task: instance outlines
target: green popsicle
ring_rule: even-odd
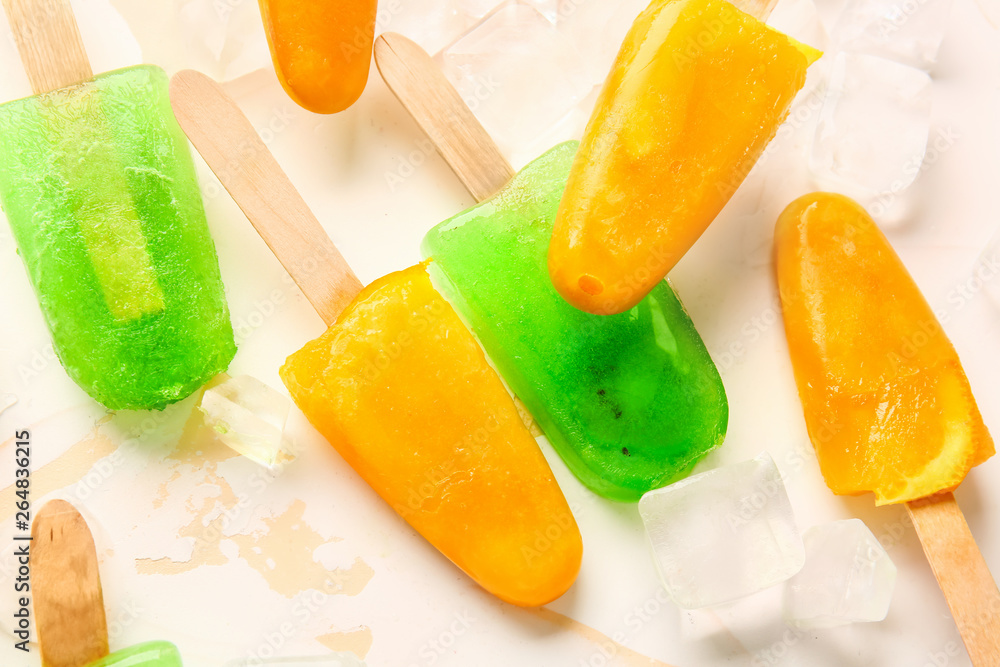
[[[0,105],[0,199],[53,339],[55,350],[71,378],[103,405],[112,409],[156,409],[182,399],[226,367],[236,351],[215,250],[205,218],[200,192],[186,140],[170,111],[165,72],[154,66],[138,66],[104,74],[74,86]]]
[[[423,253],[433,259],[429,267],[443,292],[467,321],[515,394],[521,398],[563,460],[584,484],[604,497],[636,502],[646,491],[663,486],[687,474],[695,463],[724,440],[728,418],[728,405],[721,378],[691,320],[668,284],[664,281],[633,309],[613,316],[592,315],[572,307],[553,289],[546,267],[548,242],[577,144],[569,141],[552,149],[526,167],[494,197],[432,229],[423,241]]]
[[[177,648],[173,644],[163,641],[150,641],[114,653],[94,662],[90,663],[84,667],[182,667],[182,662]]]

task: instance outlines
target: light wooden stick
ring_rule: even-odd
[[[215,81],[198,72],[187,70],[175,74],[170,83],[171,104],[178,121],[188,137],[327,325],[333,324],[339,315],[362,289],[362,285],[243,113]]]
[[[944,593],[975,665],[985,667],[1000,667],[1000,593],[951,493],[936,498],[909,503],[908,508],[933,570]],[[472,136],[477,146],[491,143],[487,134],[443,76],[433,59],[417,45],[398,35],[384,34],[376,41],[376,63],[386,82],[443,155],[459,153],[452,143],[464,146]],[[461,178],[465,169],[478,173],[477,180],[485,180],[509,167],[505,161],[490,165],[492,153],[484,151],[474,157],[472,162],[449,163]],[[744,0],[741,8],[764,21],[777,0]],[[439,118],[464,119],[465,126],[450,134],[441,129]],[[430,85],[452,91],[434,90]],[[452,108],[459,105],[465,110]],[[478,199],[482,198],[469,188]]]
[[[92,78],[93,74],[69,0],[3,0],[3,5],[11,26],[13,36],[19,51],[23,65],[34,93],[40,94],[75,84]]]
[[[973,663],[978,667],[994,667],[1000,664],[1000,592],[952,493],[947,493],[907,503],[908,511],[931,567],[945,597]]]
[[[457,92],[430,57],[420,46],[400,34],[384,33],[376,40],[374,48],[376,65],[388,86],[422,129],[430,138],[439,152],[476,200],[481,202],[493,195],[513,177],[515,172]]]
[[[84,519],[73,506],[61,499],[46,503],[33,521],[30,561],[32,573],[32,599],[43,667],[80,667],[109,654],[107,627],[95,545],[90,531]]]

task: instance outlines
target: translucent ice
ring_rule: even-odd
[[[662,582],[672,599],[682,608],[693,609],[727,603],[786,580],[800,570],[804,560],[803,547],[781,476],[770,455],[765,452],[751,460],[723,467],[691,477],[667,487],[649,492],[640,500],[639,507]]]
[[[641,11],[649,4],[648,0],[618,0],[614,2],[595,0],[563,0],[557,10],[557,23],[559,31],[570,38],[580,51],[581,61],[592,84],[602,84],[610,71],[613,62],[631,25]]]
[[[377,19],[376,32],[390,31],[400,33],[413,40],[429,53],[434,54],[450,43],[471,26],[476,19],[461,10],[460,3],[453,0],[407,0],[399,3],[382,3],[386,6],[380,9]],[[476,5],[485,6],[486,1],[482,0]]]
[[[828,89],[819,117],[810,158],[810,167],[820,187],[840,191],[867,205],[875,218],[880,218],[879,211],[872,209],[871,203],[877,200],[882,208],[890,206],[919,174],[928,141],[931,107],[931,79],[924,71],[874,56],[840,53],[833,63]]]
[[[782,0],[775,7],[767,22],[769,26],[815,48],[823,50],[827,48],[829,39],[818,10],[813,0]]]
[[[283,431],[290,407],[290,399],[250,376],[238,376],[227,380],[220,384],[205,391],[199,409],[204,413],[206,426],[214,430],[220,440],[239,453],[265,466],[274,466],[282,454]]]
[[[170,0],[152,3],[147,0],[111,0],[113,5],[125,19],[141,47],[145,61],[158,63],[171,73],[179,69],[190,68],[198,69],[218,80],[230,80],[271,65],[269,51],[262,26],[258,3],[244,0]]]
[[[879,621],[885,618],[891,601],[897,570],[881,545],[864,523],[856,518],[812,527],[806,531],[803,538],[806,554],[805,564],[801,571],[785,583],[784,600],[784,616],[788,625],[802,629],[833,627],[850,623]]]
[[[927,68],[934,63],[947,26],[952,0],[848,0],[838,19],[833,32],[834,39],[842,49],[886,57],[917,67]]]
[[[557,31],[556,26],[534,7],[524,4],[507,4],[491,14],[444,50],[439,57],[444,72],[490,134],[508,154],[529,144],[572,111],[575,105],[591,91],[593,85],[581,63],[581,56],[568,37]]]

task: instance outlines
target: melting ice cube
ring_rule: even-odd
[[[843,49],[886,57],[917,67],[928,68],[936,61],[937,54],[945,33],[952,0],[849,0],[839,16],[833,32],[834,39]]]
[[[290,400],[286,397],[253,377],[239,376],[227,380],[220,384],[205,391],[199,407],[203,413],[206,425],[213,430],[221,441],[239,453],[269,468],[277,463],[282,452],[283,432],[290,408]]]
[[[927,146],[931,111],[931,78],[923,71],[875,56],[841,53],[835,59],[816,129],[809,165],[820,187],[840,191],[859,200],[877,220],[898,200],[920,172]]]
[[[589,94],[593,87],[572,40],[557,30],[556,26],[534,7],[526,4],[513,3],[502,6],[442,51],[439,58],[443,71],[486,129],[508,155],[515,153],[522,147],[533,144],[536,139],[569,114],[579,102]]]
[[[802,568],[804,557],[803,547],[781,476],[771,457],[766,452],[751,460],[726,466],[690,477],[667,487],[648,492],[640,500],[639,507],[662,582],[672,599],[682,608],[694,609],[722,604],[751,594],[788,579]]]
[[[804,629],[831,627],[857,622],[882,621],[887,614],[893,593],[897,569],[879,542],[864,523],[856,518],[812,527],[803,535],[806,557],[804,568],[785,584],[784,613],[786,623],[793,627]]]

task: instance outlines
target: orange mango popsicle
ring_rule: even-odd
[[[483,587],[505,601],[522,606],[542,605],[562,595],[574,581],[580,566],[583,546],[577,524],[538,446],[523,425],[512,400],[477,343],[453,309],[432,286],[424,267],[420,265],[381,278],[364,289],[327,332],[290,357],[280,374],[298,406],[364,480],[414,528]]]
[[[658,284],[701,235],[737,189],[783,121],[794,96],[803,85],[807,68],[821,53],[774,30],[723,0],[654,0],[632,25],[602,90],[572,168],[555,223],[548,258],[552,283],[564,298],[579,309],[598,314],[616,314],[630,309]]]
[[[296,103],[312,112],[327,114],[339,112],[353,104],[362,93],[367,83],[374,37],[377,0],[260,0],[261,13],[276,72],[285,90]]]
[[[956,488],[971,468],[994,455],[994,444],[984,424],[958,357],[932,310],[883,234],[861,206],[844,196],[816,192],[793,201],[780,216],[775,233],[777,273],[790,354],[810,436],[828,487],[836,494],[875,493],[877,504],[901,503]]]

